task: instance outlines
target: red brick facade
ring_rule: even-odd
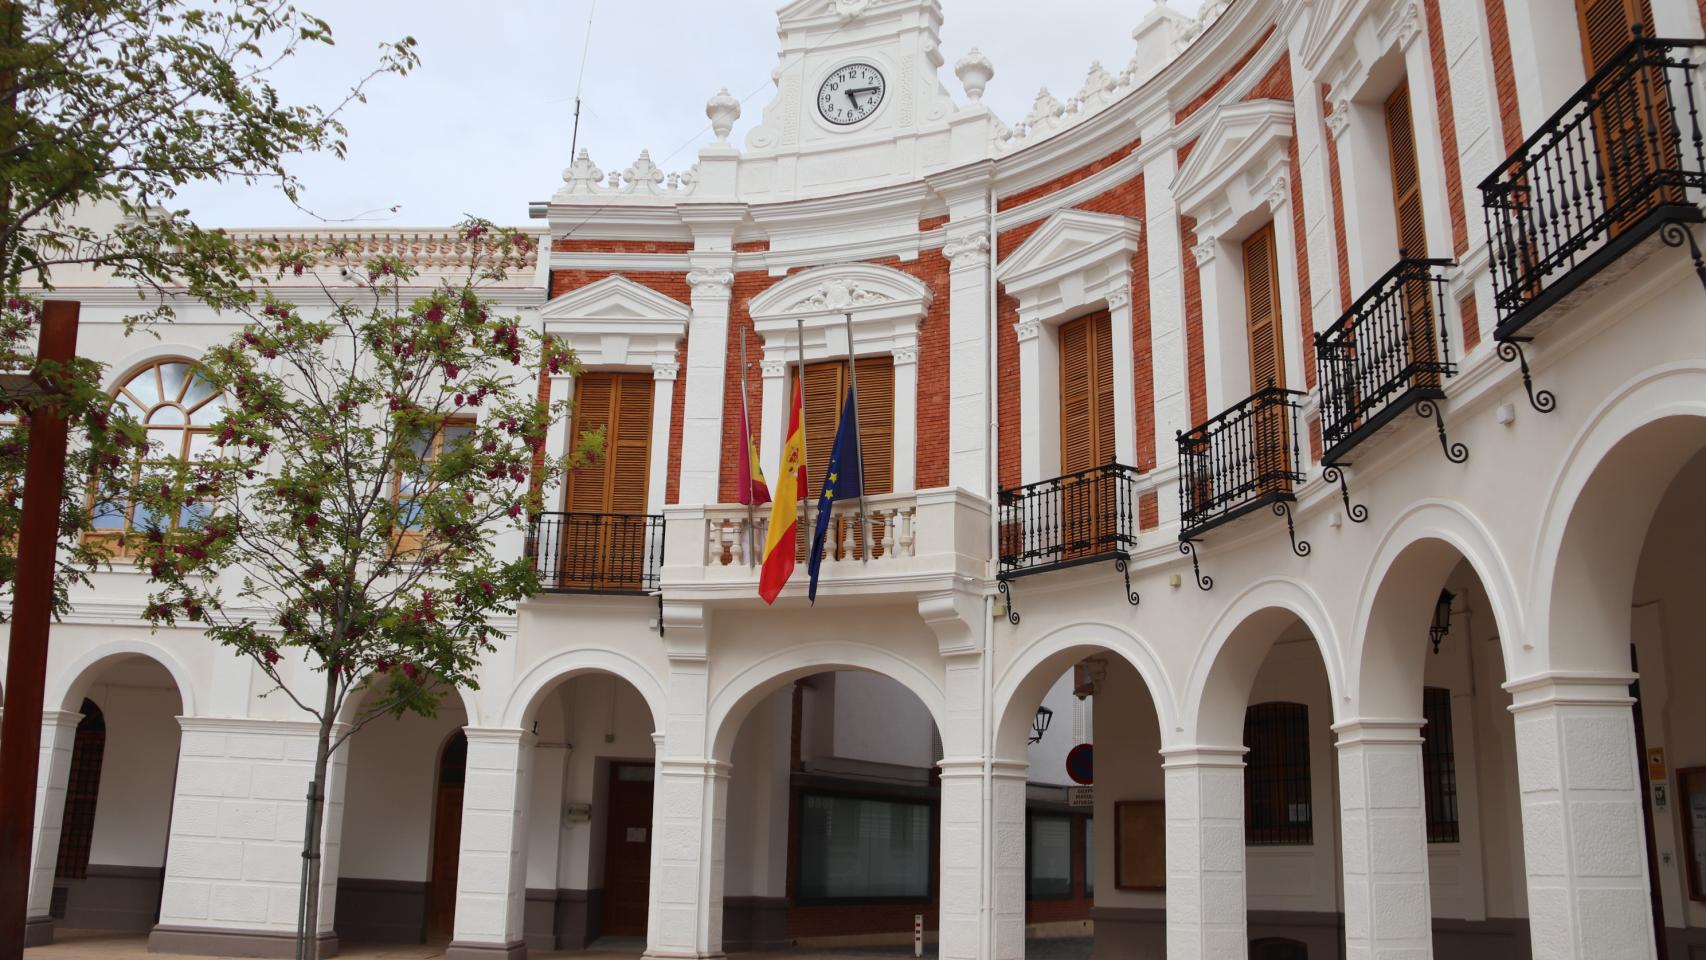
[[[1197,243],[1195,219],[1182,216],[1179,221],[1181,249],[1181,270],[1184,299],[1184,327],[1186,346],[1189,414],[1193,424],[1204,422],[1208,418],[1203,331],[1203,313],[1200,274],[1193,249]]]
[[[1270,26],[1261,36],[1229,69],[1183,107],[1175,113],[1175,123],[1181,123],[1188,118],[1198,109],[1205,105],[1241,71],[1264,45],[1274,32],[1275,28]]]
[[[745,337],[747,361],[747,394],[754,442],[761,444],[764,431],[769,426],[762,421],[762,373],[760,367],[764,350],[763,342],[754,329],[748,305],[750,300],[784,278],[770,276],[766,270],[735,273],[729,310],[727,350],[725,357],[723,432],[719,470],[719,502],[737,502],[741,405],[739,369],[741,338]],[[763,464],[768,476],[776,469],[775,465]]]
[[[1486,15],[1495,87],[1506,155],[1514,153],[1524,139],[1522,129],[1504,0],[1486,0]]]
[[[1437,109],[1439,114],[1439,133],[1444,162],[1447,197],[1452,234],[1454,255],[1461,258],[1468,250],[1468,240],[1460,161],[1456,136],[1450,81],[1438,0],[1424,0],[1423,4],[1427,26]]]

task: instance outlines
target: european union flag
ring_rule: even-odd
[[[842,405],[842,414],[828,460],[825,477],[818,502],[818,510],[808,562],[809,583],[807,596],[814,602],[822,559],[824,542],[831,519],[833,505],[837,500],[858,499],[862,494],[862,456],[858,432],[857,413],[852,386]]]

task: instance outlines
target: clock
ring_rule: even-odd
[[[886,81],[881,71],[870,63],[856,62],[839,67],[824,80],[818,93],[817,104],[820,113],[829,123],[841,126],[855,124],[871,116],[882,103],[886,94]]]

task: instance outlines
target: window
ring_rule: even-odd
[[[876,356],[857,359],[857,399],[864,493],[868,496],[893,492],[894,408],[894,373],[892,357]],[[837,360],[806,364],[803,396],[808,468],[807,494],[815,509],[847,391],[847,361]],[[859,557],[861,532],[855,522],[837,519],[829,534],[826,555],[832,559],[843,559],[843,554]],[[888,532],[878,521],[872,520],[873,556],[881,556]],[[800,556],[806,556],[811,530],[804,524],[800,527]],[[853,545],[837,554],[839,544]]]
[[[1062,324],[1058,330],[1060,353],[1060,415],[1061,471],[1063,475],[1110,463],[1116,459],[1111,317],[1103,311]]]
[[[1086,897],[1094,897],[1094,818],[1085,818],[1084,823],[1084,892]]]
[[[1071,816],[1031,813],[1027,820],[1027,898],[1034,900],[1070,899],[1073,893],[1072,870],[1072,820]]]
[[[417,546],[426,526],[421,507],[415,501],[429,490],[431,467],[442,455],[446,448],[468,440],[474,429],[474,419],[458,417],[447,420],[439,430],[430,437],[418,438],[411,443],[412,454],[419,460],[412,471],[399,470],[394,480],[394,493],[397,504],[398,527],[405,548]]]
[[[637,591],[643,588],[648,571],[647,551],[653,540],[646,516],[649,507],[651,431],[655,379],[651,374],[600,371],[584,373],[576,380],[571,435],[575,442],[588,433],[603,430],[604,444],[600,457],[572,471],[567,478],[556,568],[551,585],[558,589],[604,591]]]
[[[1285,387],[1279,281],[1274,228],[1271,222],[1259,229],[1243,243],[1243,252],[1247,329],[1252,393],[1274,386]]]
[[[152,457],[192,458],[213,447],[213,427],[225,416],[224,398],[191,361],[174,359],[159,361],[136,372],[120,387],[113,398],[146,427]],[[137,503],[103,502],[95,504],[92,522],[96,536],[111,541],[115,552],[123,554],[122,534],[148,527],[152,518]],[[187,505],[163,525],[170,530],[189,523],[198,509]]]
[[[1424,689],[1423,768],[1428,842],[1433,843],[1454,843],[1459,841],[1457,794],[1451,711],[1451,693],[1448,689],[1429,687]]]
[[[99,706],[85,698],[81,708],[82,717],[76,730],[65,800],[55,876],[59,879],[80,879],[87,877],[105,744],[104,716]]]
[[[926,900],[930,897],[932,848],[931,808],[928,802],[889,800],[807,793],[801,799],[797,899],[803,902],[834,900]]]
[[[1246,842],[1250,845],[1305,845],[1313,843],[1308,718],[1307,706],[1300,704],[1277,702],[1252,705],[1247,711],[1244,738],[1246,748],[1245,795]]]
[[[1401,257],[1426,258],[1428,247],[1409,89],[1406,80],[1401,82],[1383,105],[1391,171],[1397,239]],[[1407,284],[1401,303],[1404,310],[1404,364],[1435,364],[1438,358],[1432,310],[1432,288],[1425,279],[1417,279]],[[1439,374],[1429,370],[1415,374],[1415,386],[1435,388],[1439,387]]]

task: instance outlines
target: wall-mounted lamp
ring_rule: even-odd
[[[1040,706],[1036,712],[1033,722],[1033,733],[1028,742],[1034,744],[1040,742],[1052,722],[1053,711],[1045,706]]]
[[[1429,632],[1429,636],[1434,654],[1438,655],[1441,643],[1450,633],[1451,607],[1455,597],[1449,590],[1442,590],[1437,602]]]

